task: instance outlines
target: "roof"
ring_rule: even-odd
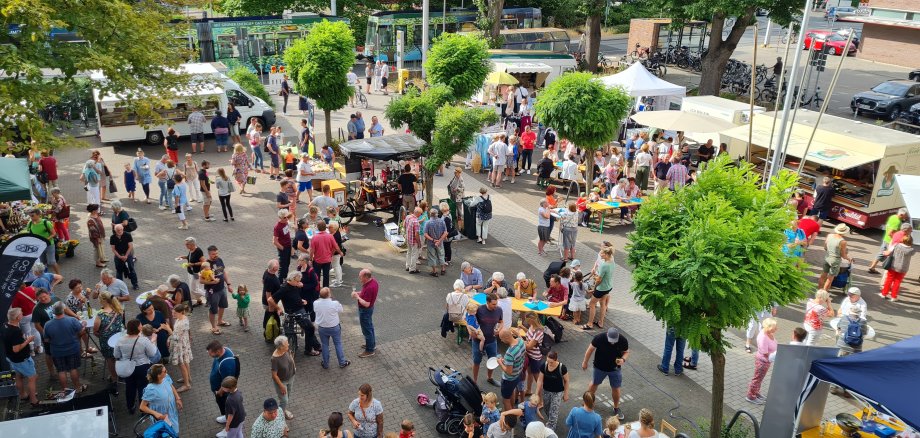
[[[20,201],[31,199],[32,194],[31,189],[31,182],[29,174],[28,165],[25,159],[15,158],[0,158],[0,202]]]
[[[552,73],[553,69],[552,67],[543,63],[535,62],[509,62],[505,63],[495,63],[495,71],[504,71],[510,74],[519,73]]]
[[[574,57],[572,55],[554,52],[546,50],[489,50],[489,57],[492,59],[505,59],[509,58],[532,59],[570,59],[574,61]]]
[[[905,28],[917,30],[920,30],[920,21],[891,19],[873,16],[862,16],[855,15],[851,16],[842,16],[838,17],[838,21],[857,22],[868,24],[880,25]]]
[[[364,158],[384,161],[410,159],[415,159],[420,157],[420,149],[425,143],[415,135],[409,134],[396,134],[348,141],[340,144],[339,147],[342,154],[349,158]]]
[[[637,62],[622,72],[612,75],[599,78],[600,81],[609,87],[614,87],[618,86],[624,89],[633,97],[656,96],[666,96],[677,95],[682,96],[686,94],[686,88],[681,86],[670,83],[651,74],[642,64]]]

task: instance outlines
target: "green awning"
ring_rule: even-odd
[[[31,190],[31,179],[29,174],[27,160],[15,158],[0,158],[0,202],[30,200],[32,195]]]

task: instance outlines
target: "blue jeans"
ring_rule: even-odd
[[[173,197],[169,193],[167,188],[167,184],[166,180],[158,180],[158,184],[160,191],[159,200],[158,202],[160,206],[166,206],[172,208]]]
[[[699,350],[695,349],[691,349],[690,364],[692,366],[697,366],[699,358]]]
[[[683,372],[683,356],[686,343],[686,339],[682,338],[676,337],[674,330],[669,328],[666,333],[666,336],[664,350],[661,365],[662,370],[667,371],[669,370],[669,363],[673,353],[677,353],[674,359],[674,371],[677,375]],[[674,351],[676,344],[676,351]]]
[[[369,308],[359,308],[359,321],[363,335],[365,339],[366,348],[365,349],[366,352],[374,352],[376,347],[375,333],[372,319],[373,311],[373,307]]]
[[[256,147],[252,149],[254,152],[254,160],[253,167],[264,171],[264,164],[263,153],[260,147]]]
[[[343,365],[346,361],[341,341],[341,325],[336,325],[338,326],[327,328],[319,327],[319,335],[322,346],[322,363],[324,367],[328,367],[330,354],[329,349],[329,339],[332,339],[335,349],[339,365]]]

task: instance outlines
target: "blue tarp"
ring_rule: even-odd
[[[818,379],[835,384],[860,395],[873,402],[880,411],[887,411],[896,416],[916,430],[920,430],[920,412],[916,398],[920,391],[920,335],[900,342],[876,349],[840,358],[825,359],[813,361],[809,372]]]

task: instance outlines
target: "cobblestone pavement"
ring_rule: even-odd
[[[346,285],[333,293],[346,306],[343,322],[343,343],[352,365],[345,369],[322,370],[316,358],[297,357],[298,375],[290,406],[297,417],[291,422],[292,436],[312,434],[324,426],[329,411],[345,412],[361,383],[369,382],[384,405],[387,431],[398,430],[397,423],[406,417],[416,423],[421,436],[435,436],[433,411],[418,406],[414,399],[420,393],[433,394],[434,389],[427,379],[427,367],[447,365],[469,373],[469,348],[439,336],[438,325],[443,309],[443,298],[457,274],[459,261],[470,259],[487,274],[499,269],[508,276],[520,271],[538,278],[551,259],[536,255],[535,208],[540,197],[531,177],[493,193],[495,217],[489,245],[481,246],[468,241],[454,244],[454,264],[447,279],[410,275],[402,270],[404,257],[384,242],[381,231],[369,223],[353,222],[345,267]],[[278,187],[261,175],[253,194],[232,196],[237,222],[203,223],[199,204],[190,213],[191,230],[179,231],[174,216],[156,209],[156,205],[126,202],[127,211],[138,220],[139,229],[134,233],[142,291],[152,289],[169,275],[182,272],[173,258],[185,254],[182,238],[194,235],[202,246],[218,245],[234,285],[246,283],[258,297],[261,274],[267,260],[276,256],[271,247],[270,227],[274,224],[273,195]],[[623,249],[630,226],[616,226],[600,234],[579,229],[578,257],[589,265],[602,239],[611,240],[617,250],[616,286],[607,319],[625,332],[634,353],[624,371],[623,408],[628,418],[636,418],[639,408],[650,407],[662,419],[680,403],[674,414],[696,422],[709,415],[711,370],[708,359],[701,359],[699,371],[663,378],[653,366],[660,361],[664,328],[631,299],[631,278],[623,264]],[[225,318],[235,324],[216,337],[209,332],[205,312],[199,308],[192,316],[194,358],[192,365],[193,389],[183,395],[185,407],[181,414],[182,436],[207,437],[221,429],[212,419],[219,414],[205,383],[211,363],[203,347],[212,339],[218,338],[242,357],[241,387],[252,424],[264,398],[275,395],[269,380],[268,358],[272,348],[263,342],[259,327],[246,334],[236,324],[233,302]],[[909,275],[903,302],[895,305],[874,297],[878,278],[865,275],[865,262],[874,253],[879,232],[849,237],[858,261],[853,284],[862,287],[880,336],[866,344],[870,349],[917,333],[916,267]],[[347,296],[359,268],[373,268],[382,286],[375,316],[379,353],[370,359],[357,359],[358,347],[363,343],[353,301]],[[729,337],[734,347],[727,355],[726,404],[730,410],[745,409],[760,414],[760,409],[742,400],[754,361],[741,347],[743,334],[733,330]],[[79,163],[89,154],[76,150],[58,151],[64,194],[74,204],[71,231],[76,239],[86,240],[84,194],[77,181]],[[588,384],[589,374],[577,369],[590,336],[566,323],[565,341],[556,348],[572,373],[571,399],[561,411],[564,416]],[[89,242],[79,246],[76,257],[62,261],[64,279],[78,277],[89,283],[99,277],[93,265]],[[124,199],[120,168],[132,158],[136,145],[118,144],[99,148],[117,177],[118,197]],[[803,318],[802,305],[781,309],[779,339],[787,339]],[[127,415],[123,395],[114,400],[119,431],[127,436],[136,418]],[[105,388],[100,367],[86,368],[91,389]],[[387,98],[371,95],[371,110],[364,111],[366,119],[379,114]],[[230,158],[211,152],[195,157],[212,161],[212,174]],[[599,390],[601,415],[611,414],[609,391]],[[467,193],[475,193],[484,178],[467,174]],[[293,135],[298,116],[279,118],[288,135]],[[847,407],[841,399],[831,397],[827,412],[837,412]],[[256,326],[261,320],[262,306],[254,299],[250,309]],[[821,258],[820,239],[806,256],[813,264]],[[445,178],[436,178],[436,198],[444,194]],[[145,146],[148,156],[159,156],[161,148]],[[674,421],[682,431],[693,427],[683,419]],[[334,127],[344,124],[347,116],[337,113]],[[49,382],[43,371],[40,384],[43,389]],[[67,291],[59,286],[55,291],[62,298]],[[498,390],[483,382],[483,391]],[[824,338],[820,345],[832,345],[832,339]],[[320,114],[316,126],[323,126]]]

